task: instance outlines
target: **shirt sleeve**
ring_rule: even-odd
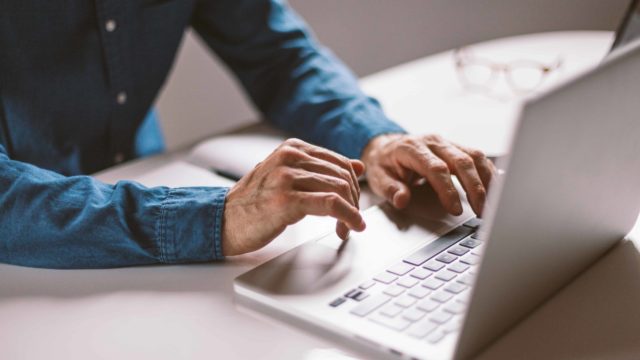
[[[192,24],[204,41],[227,65],[235,74],[255,104],[267,120],[301,138],[341,153],[352,158],[358,158],[370,139],[380,134],[405,132],[401,127],[387,118],[376,100],[362,93],[353,74],[327,49],[317,43],[301,18],[282,0],[200,0],[195,11]]]
[[[160,263],[202,262],[222,258],[221,237],[223,211],[227,188],[203,187],[179,188],[156,187],[148,188],[132,181],[122,181],[114,185],[104,184],[89,176],[78,176],[68,177],[21,162],[9,159],[4,148],[0,145],[0,210],[0,262],[33,267],[58,268],[105,268]]]

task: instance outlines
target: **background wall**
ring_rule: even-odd
[[[291,5],[307,20],[321,41],[341,57],[360,77],[404,62],[462,45],[505,36],[535,32],[562,30],[613,30],[618,24],[629,0],[388,0],[290,0]],[[226,131],[255,122],[259,117],[247,101],[238,86],[217,59],[201,46],[196,36],[188,32],[171,76],[158,101],[158,106],[169,149],[180,148],[213,134]]]

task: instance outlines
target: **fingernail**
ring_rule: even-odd
[[[366,224],[363,219],[362,219],[359,225],[358,224],[358,229],[360,229],[360,231],[364,231],[366,228]]]
[[[392,200],[392,204],[396,207],[399,207],[398,202],[399,204],[399,191],[396,191],[394,195]]]

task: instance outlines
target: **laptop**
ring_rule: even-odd
[[[234,282],[235,300],[240,307],[276,318],[354,349],[369,358],[443,359],[469,358],[481,351],[598,259],[630,231],[640,212],[640,122],[639,81],[629,74],[640,74],[640,42],[634,42],[611,54],[600,66],[577,75],[526,101],[521,108],[508,155],[500,159],[498,167],[505,171],[493,183],[482,220],[474,218],[468,207],[460,218],[447,215],[428,186],[422,186],[407,209],[400,211],[383,204],[365,211],[368,229],[343,242],[333,233],[299,246],[238,277]]]
[[[640,35],[640,1],[636,0],[632,0],[629,4],[623,20],[616,31],[616,34],[610,50],[611,52],[637,39]]]

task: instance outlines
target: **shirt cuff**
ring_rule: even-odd
[[[341,121],[340,126],[336,129],[338,133],[336,137],[335,147],[338,152],[350,158],[356,159],[360,159],[363,151],[370,141],[376,136],[395,133],[406,134],[407,131],[387,117],[376,100],[372,98],[367,98],[367,100],[350,110],[348,115]]]
[[[222,225],[224,208],[226,196],[229,189],[222,187],[190,187],[188,188],[175,188],[169,189],[165,200],[162,202],[158,224],[156,228],[159,250],[160,261],[164,263],[178,263],[201,262],[224,259],[222,251]]]

